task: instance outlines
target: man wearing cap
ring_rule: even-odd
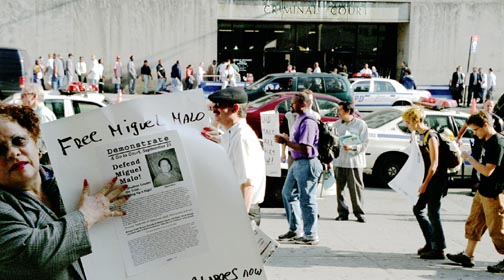
[[[294,161],[289,169],[282,191],[282,197],[290,230],[277,238],[281,241],[294,241],[295,243],[309,245],[317,245],[319,241],[317,230],[318,226],[318,206],[316,198],[317,183],[323,169],[318,157],[318,125],[313,116],[308,110],[309,98],[307,94],[303,92],[298,92],[292,99],[291,108],[299,115],[294,123],[290,132],[290,137],[284,134],[275,136],[275,141],[280,144],[284,144],[290,149],[290,153]],[[301,230],[301,215],[303,220],[304,236]]]
[[[114,85],[114,89],[115,93],[118,93],[120,88],[122,72],[122,69],[121,58],[118,54],[116,57],[116,62],[115,62],[113,70],[114,74],[114,79],[113,77],[112,82]]]
[[[224,148],[232,164],[235,173],[240,183],[240,187],[247,211],[251,220],[255,221],[258,226],[260,223],[260,210],[259,205],[264,200],[266,180],[265,173],[265,163],[263,151],[257,135],[247,123],[245,118],[248,104],[248,98],[246,92],[241,88],[228,88],[213,93],[208,97],[213,103],[212,109],[214,114],[215,121],[221,125],[226,131],[220,136],[220,143]],[[215,141],[209,133],[213,128],[206,127],[201,134],[207,138]]]

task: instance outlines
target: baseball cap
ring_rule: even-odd
[[[242,87],[229,87],[228,88],[218,91],[215,92],[208,96],[208,99],[215,103],[231,103],[233,104],[237,103],[239,104],[248,102],[248,98],[247,94]]]

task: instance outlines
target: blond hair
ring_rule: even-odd
[[[411,123],[421,122],[423,121],[425,117],[425,113],[423,109],[419,107],[412,107],[404,112],[402,115],[402,119],[406,122]]]

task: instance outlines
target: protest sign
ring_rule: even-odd
[[[424,173],[425,170],[424,163],[416,138],[416,135],[413,131],[412,136],[412,140],[410,141],[409,154],[408,158],[404,165],[394,179],[390,183],[389,181],[389,186],[397,192],[403,195],[407,200],[413,204],[416,204],[418,200],[418,190],[423,181]]]
[[[200,90],[145,97],[44,124],[42,130],[62,196],[68,211],[76,210],[84,179],[88,179],[92,194],[116,175],[120,182],[128,184],[127,194],[131,196],[128,202],[119,209],[127,212],[127,216],[111,218],[90,228],[90,236],[93,253],[81,259],[88,279],[184,279],[193,280],[208,279],[216,276],[220,279],[266,279],[262,263],[235,175],[223,147],[200,136],[200,130],[210,122],[205,99]]]
[[[261,121],[261,125],[263,145],[265,159],[266,169],[266,175],[272,177],[281,177],[281,169],[280,144],[276,143],[274,139],[275,135],[279,134],[279,115],[274,111],[269,111],[260,113]]]

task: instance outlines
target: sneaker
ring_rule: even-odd
[[[431,246],[429,245],[425,245],[425,246],[417,250],[417,255],[419,255],[419,257],[422,253],[432,250]]]
[[[366,223],[366,221],[365,217],[361,216],[357,217],[357,222],[362,223]]]
[[[318,237],[306,238],[308,237],[298,237],[293,239],[296,244],[311,245],[317,245],[319,244],[319,240]]]
[[[337,217],[334,219],[337,221],[346,221],[348,220],[348,216],[341,216],[341,215]]]
[[[487,268],[488,272],[497,273],[503,273],[504,271],[504,260],[492,266],[487,266]]]
[[[288,232],[282,235],[278,236],[278,241],[291,241],[297,238],[303,237],[304,236],[300,233],[291,231],[288,231]]]
[[[473,257],[469,257],[464,254],[464,252],[462,252],[458,254],[447,254],[446,257],[453,262],[461,264],[464,267],[472,267],[475,265],[473,259]]]
[[[445,259],[444,251],[442,250],[431,250],[429,251],[423,252],[420,256],[421,259],[425,259],[440,260]]]

